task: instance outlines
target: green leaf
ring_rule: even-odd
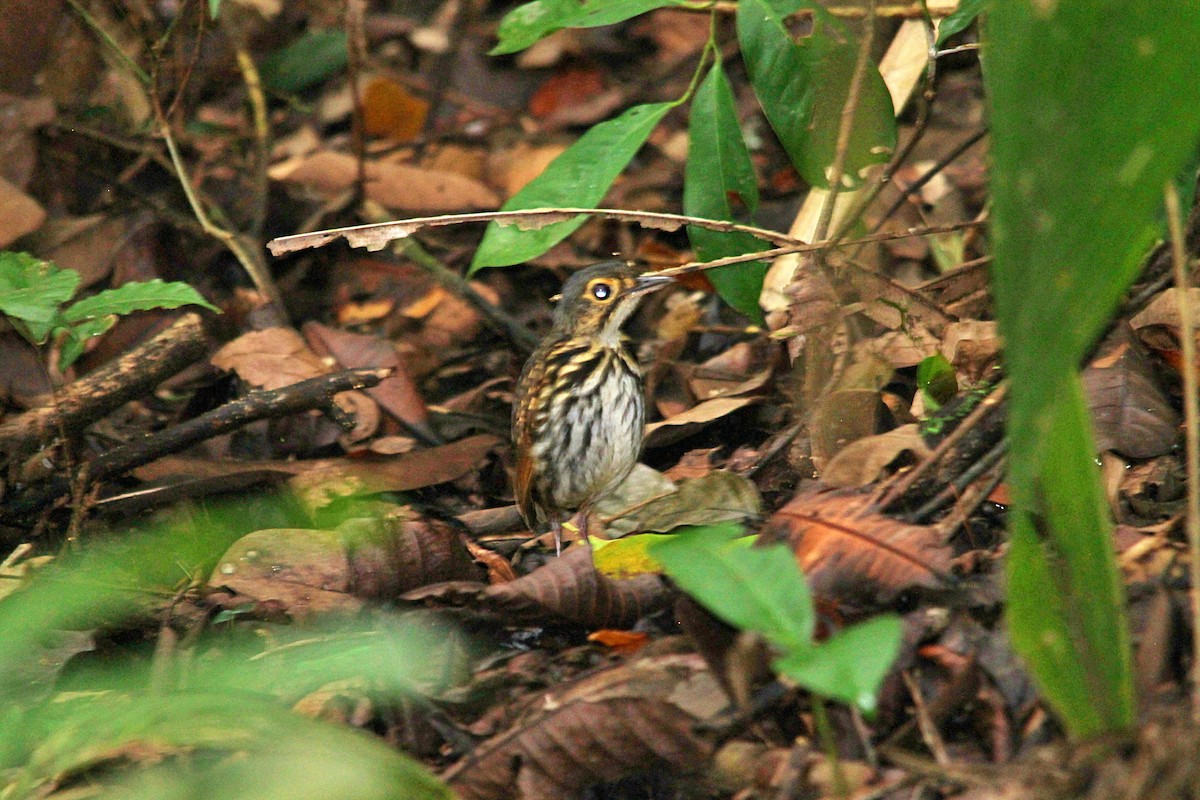
[[[828,187],[828,170],[834,160],[841,117],[857,59],[858,43],[840,24],[820,8],[808,3],[798,4],[814,8],[814,33],[796,44],[783,24],[781,13],[766,0],[739,0],[736,14],[738,38],[750,78],[765,115],[799,173],[813,186]],[[844,182],[851,187],[862,182],[864,168],[887,161],[896,145],[896,125],[890,96],[877,68],[869,68],[861,89],[845,164]]]
[[[117,320],[117,315],[109,315],[102,317],[94,318],[62,329],[64,335],[60,344],[59,361],[58,367],[60,371],[66,369],[72,364],[83,354],[88,339],[104,334],[114,326]]]
[[[840,632],[817,646],[795,650],[776,661],[774,665],[778,672],[813,692],[857,706],[865,713],[870,714],[875,710],[878,689],[899,651],[903,628],[901,620],[892,614],[876,617]]]
[[[751,540],[742,537],[743,527],[732,523],[695,528],[650,545],[649,553],[660,561],[668,574],[681,588],[715,614],[736,627],[760,632],[775,644],[788,650],[810,645],[815,625],[815,613],[810,595],[794,556],[784,544],[762,548],[746,546]]]
[[[452,800],[452,792],[418,764],[376,739],[353,730],[300,715],[258,695],[216,692],[142,693],[124,694],[109,692],[63,698],[24,722],[48,731],[31,749],[26,762],[6,774],[6,796],[29,797],[44,795],[61,782],[86,774],[91,796],[118,798],[183,798],[206,796],[219,786],[221,796],[232,799],[279,797],[315,798],[332,797],[363,800],[403,797],[418,800]]]
[[[222,0],[208,0],[208,7],[210,19],[215,20],[218,18]]]
[[[999,328],[1004,338],[1009,379],[1009,482],[1013,497],[1012,542],[1008,566],[1009,631],[1036,680],[1074,737],[1131,726],[1134,713],[1129,641],[1121,586],[1112,550],[1111,524],[1092,460],[1094,449],[1077,373],[1081,359],[1103,329],[1155,237],[1163,186],[1194,151],[1200,129],[1200,16],[1181,4],[1051,3],[1013,0],[992,5],[986,18],[987,68],[985,73],[992,133],[993,279]]]
[[[957,9],[942,20],[938,28],[938,36],[936,42],[938,48],[942,47],[950,38],[969,27],[983,10],[989,5],[990,0],[960,0]]]
[[[926,406],[930,412],[935,411],[955,396],[958,390],[957,376],[953,366],[944,356],[939,353],[923,359],[917,366],[917,384],[925,395]]]
[[[570,27],[594,27],[617,23],[654,9],[681,4],[673,0],[535,0],[514,8],[501,21],[498,31],[498,44],[490,51],[490,55],[508,54],[522,50],[555,31]]]
[[[595,125],[546,167],[544,172],[524,187],[502,207],[506,211],[552,207],[593,208],[600,202],[615,179],[643,145],[652,130],[673,106],[673,102],[633,106],[617,118]],[[576,230],[586,220],[583,214],[574,219],[531,230],[522,230],[516,226],[489,225],[472,263],[471,272],[487,267],[512,265],[538,256]]]
[[[75,294],[80,281],[80,275],[73,270],[64,270],[51,262],[38,259],[28,253],[0,252],[0,312],[25,323],[25,330],[34,344],[43,342],[53,327],[61,305]]]
[[[683,198],[684,212],[691,216],[742,222],[757,211],[759,200],[756,175],[742,136],[731,87],[720,62],[716,62],[698,88],[692,102],[689,124],[689,142]],[[767,267],[764,262],[711,269],[706,273],[723,300],[760,325],[764,319],[758,301]],[[762,250],[764,246],[757,238],[741,232],[725,233],[689,226],[688,236],[697,258],[705,261]],[[735,199],[743,212],[739,216],[734,207]]]
[[[348,61],[347,39],[344,31],[340,29],[309,30],[289,45],[268,55],[261,63],[260,72],[265,86],[272,91],[285,94],[299,92],[317,84],[344,68]]]
[[[127,283],[114,289],[109,289],[74,303],[63,311],[63,318],[68,324],[111,314],[123,315],[134,312],[162,308],[175,308],[185,305],[197,305],[215,311],[220,311],[208,302],[190,285],[180,282],[165,282],[159,279],[150,281]]]

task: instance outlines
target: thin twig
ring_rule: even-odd
[[[253,60],[245,49],[239,45],[236,49],[237,62],[246,86],[251,113],[255,145],[255,159],[252,186],[253,196],[253,208],[247,228],[250,235],[259,240],[265,224],[268,208],[269,188],[268,165],[270,150],[270,131],[266,101],[260,74]]]
[[[874,512],[883,512],[913,486],[935,463],[961,440],[991,409],[1002,401],[1007,391],[1007,383],[1002,383],[962,420],[958,427],[939,444],[923,461],[885,489],[881,497],[866,507]]]
[[[1189,291],[1188,266],[1180,206],[1176,189],[1173,183],[1167,182],[1164,192],[1172,249],[1177,302],[1181,320],[1181,347],[1183,363],[1183,387],[1186,435],[1187,490],[1187,513],[1186,524],[1190,553],[1191,596],[1194,625],[1200,627],[1200,421],[1197,403],[1200,389],[1197,385],[1195,334]],[[1193,634],[1192,696],[1192,719],[1200,724],[1200,634]]]

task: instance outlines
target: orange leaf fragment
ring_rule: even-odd
[[[429,102],[412,94],[403,86],[387,78],[375,78],[365,87],[362,100],[364,132],[369,136],[384,137],[399,142],[406,142],[415,139],[424,128],[429,109]]]

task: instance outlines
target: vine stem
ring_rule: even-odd
[[[1187,258],[1180,205],[1176,188],[1171,181],[1163,188],[1171,242],[1177,303],[1181,319],[1180,335],[1183,366],[1183,392],[1185,415],[1187,482],[1186,526],[1190,553],[1191,596],[1194,626],[1200,626],[1200,411],[1198,407],[1198,395],[1195,335],[1189,291]],[[1192,694],[1192,716],[1200,724],[1200,633],[1193,632]]]

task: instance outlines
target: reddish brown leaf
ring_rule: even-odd
[[[480,583],[458,582],[430,586],[405,594],[402,599],[410,602],[472,609],[481,613],[497,615],[507,620],[525,622],[568,622],[591,628],[628,628],[643,616],[664,607],[670,597],[658,575],[641,575],[627,579],[613,579],[600,574],[593,566],[590,547],[578,546],[569,549],[560,557],[527,575],[510,582],[489,586]]]
[[[308,322],[303,325],[303,332],[318,353],[330,353],[343,368],[374,367],[393,367],[393,374],[377,386],[365,391],[386,411],[421,434],[425,439],[436,441],[429,426],[427,410],[424,401],[395,348],[389,343],[377,337],[334,329],[315,322]]]
[[[416,137],[424,127],[429,108],[429,102],[413,95],[402,86],[386,78],[376,78],[367,85],[362,96],[363,125],[365,133],[369,136],[387,137],[399,142],[407,142]]]
[[[1104,341],[1096,358],[1083,372],[1082,379],[1093,421],[1098,449],[1111,450],[1131,458],[1150,458],[1167,453],[1173,447],[1179,422],[1178,416],[1156,383],[1150,363],[1139,349],[1128,326],[1121,326]]]
[[[941,588],[948,578],[952,554],[941,531],[932,527],[905,524],[867,510],[867,496],[825,492],[801,494],[792,499],[769,520],[763,531],[763,541],[785,541],[790,544],[815,594],[845,601],[870,600],[872,605],[885,604],[901,592],[918,587]]]

